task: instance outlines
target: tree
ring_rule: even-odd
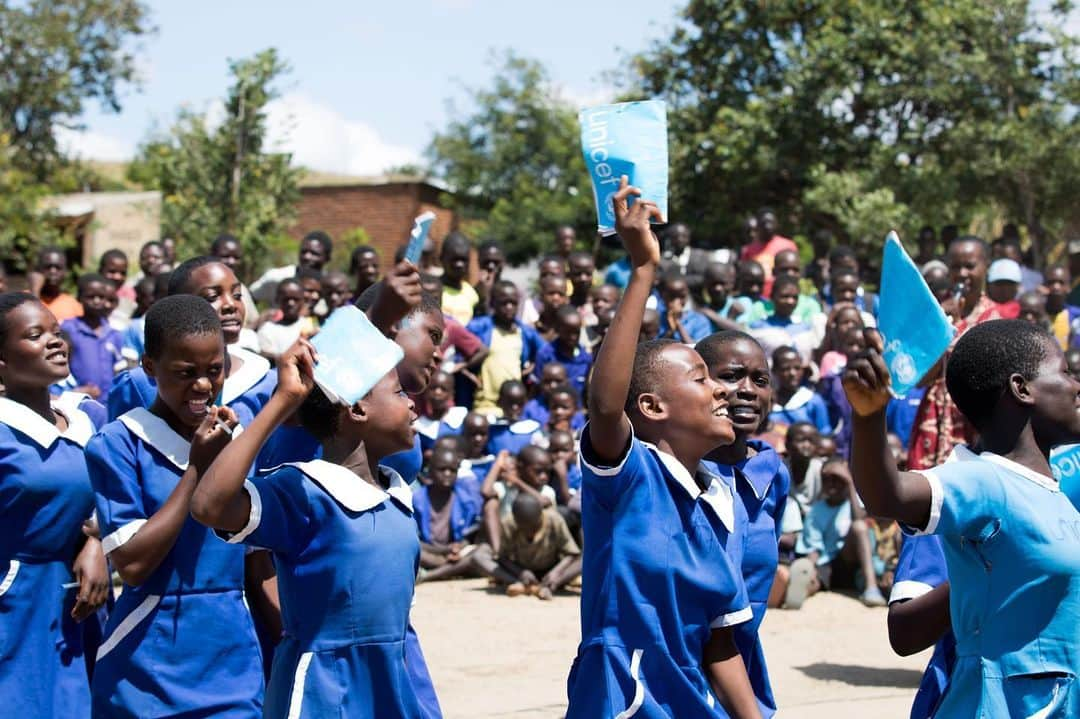
[[[205,115],[181,109],[175,124],[166,134],[149,139],[139,149],[138,156],[129,169],[129,179],[162,192],[162,235],[176,238],[181,249],[191,253],[204,253],[214,237],[226,231],[241,240],[247,257],[258,266],[269,262],[266,250],[282,237],[294,216],[302,170],[292,167],[290,154],[273,152],[266,146],[266,105],[278,95],[271,85],[289,68],[271,48],[249,59],[229,62],[233,83],[224,102],[224,120],[214,128]]]
[[[435,136],[428,150],[434,173],[453,190],[447,201],[463,215],[470,234],[502,242],[511,261],[521,261],[550,249],[550,239],[557,225],[570,224],[586,237],[595,232],[596,221],[590,181],[582,157],[576,111],[555,92],[543,67],[537,62],[508,53],[497,60],[493,89],[470,89],[469,96],[474,110],[465,116],[451,107],[453,119],[445,130]]]
[[[136,80],[135,50],[139,39],[151,31],[146,6],[137,0],[1,0],[0,5],[0,131],[7,135],[11,164],[40,182],[48,180],[60,158],[56,135],[57,127],[79,129],[78,121],[87,101],[96,100],[112,111],[120,110],[119,91]]]
[[[908,3],[789,0],[749,3],[691,0],[671,36],[635,58],[625,87],[630,93],[660,96],[668,101],[672,160],[672,214],[716,237],[735,237],[741,219],[763,203],[775,206],[796,229],[828,226],[857,241],[866,231],[866,207],[888,207],[891,218],[907,216],[911,222],[966,223],[979,208],[993,204],[1023,220],[1037,246],[1052,225],[1059,225],[1080,151],[1076,141],[1076,40],[1055,28],[1072,4],[1056,1],[1047,15],[1037,15],[1025,0],[914,0]],[[889,190],[858,208],[828,206],[843,188],[858,192]],[[875,234],[879,239],[887,228],[884,217]]]

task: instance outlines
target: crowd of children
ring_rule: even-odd
[[[869,606],[886,606],[893,647],[905,654],[938,644],[912,716],[927,717],[939,703],[958,713],[982,697],[988,717],[1028,711],[1051,692],[1068,716],[1076,705],[1063,621],[1050,616],[1039,638],[1061,655],[1037,661],[1008,644],[1007,632],[978,640],[989,602],[1076,601],[1071,588],[999,589],[979,599],[979,566],[1020,561],[1025,546],[997,510],[1014,492],[1005,473],[1048,485],[1039,457],[1073,434],[1065,407],[1050,406],[1054,381],[1072,408],[1080,353],[1068,350],[1080,325],[1080,296],[1070,270],[1080,270],[1080,246],[1069,248],[1077,266],[1052,265],[1036,278],[1010,232],[993,244],[923,228],[917,257],[927,282],[960,332],[947,364],[905,396],[890,396],[882,380],[871,271],[844,245],[804,262],[769,210],[758,212],[744,247],[711,251],[695,248],[687,226],[673,223],[658,241],[650,228],[660,211],[625,184],[614,198],[624,256],[602,272],[569,227],[557,228],[553,252],[535,262],[529,283],[512,282],[501,246],[452,233],[417,266],[364,246],[353,251],[346,273],[329,269],[334,243],[321,231],[302,238],[296,263],[268,270],[246,286],[242,243],[223,234],[197,257],[176,258],[171,243],[146,242],[131,273],[124,252],[108,250],[94,272],[71,278],[62,249],[40,250],[24,291],[0,295],[0,697],[24,717],[294,716],[440,716],[437,699],[408,613],[415,583],[486,576],[493,592],[549,600],[561,592],[581,593],[582,642],[569,677],[569,716],[772,716],[776,705],[758,632],[768,607],[795,610],[820,590],[849,590]],[[318,356],[310,341],[337,311],[358,307],[401,358],[379,370],[360,401],[343,406],[313,381]],[[964,342],[990,344],[1002,317],[1028,355],[1006,350],[991,368],[956,369]],[[997,689],[978,684],[980,641],[996,641],[1016,658],[995,668]],[[1068,560],[1048,551],[1024,572],[1075,578]],[[1042,496],[1023,499],[1067,521],[1070,508]],[[976,440],[1009,459],[984,459],[956,446]],[[990,461],[1001,489],[968,487]],[[966,585],[950,597],[946,560]],[[1030,426],[999,417],[1004,402]],[[901,528],[943,536],[902,538]],[[1023,673],[1026,689],[1000,681]]]

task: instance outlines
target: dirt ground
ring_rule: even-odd
[[[563,716],[566,700],[565,679],[579,639],[578,596],[564,594],[547,603],[528,597],[511,599],[491,593],[483,579],[419,585],[413,615],[446,718],[555,719]],[[833,719],[850,716],[906,717],[929,653],[900,659],[888,647],[884,609],[869,609],[844,594],[825,594],[812,597],[799,612],[770,611],[761,630],[782,719]]]

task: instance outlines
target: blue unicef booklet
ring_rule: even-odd
[[[1051,469],[1060,486],[1061,491],[1067,496],[1074,505],[1080,508],[1080,444],[1072,444],[1055,447],[1049,457]]]
[[[603,236],[615,233],[615,220],[611,197],[618,191],[621,175],[627,175],[629,183],[642,191],[642,198],[656,203],[666,220],[668,212],[668,155],[666,105],[661,101],[641,101],[598,106],[581,110],[579,114],[583,155],[591,177],[598,218],[598,229]]]
[[[428,211],[415,218],[413,227],[410,234],[410,238],[406,249],[405,259],[414,264],[418,264],[422,254],[424,245],[430,232],[431,227],[436,217],[435,212]]]
[[[401,347],[381,333],[360,309],[350,304],[334,311],[319,332],[311,341],[319,357],[314,372],[314,380],[332,401],[350,406],[364,397],[390,371],[404,358]]]
[[[889,232],[885,243],[880,296],[879,329],[883,336],[885,346],[884,357],[890,372],[893,392],[900,396],[907,394],[936,363],[947,349],[954,335],[955,330],[917,268],[904,249],[895,232]]]

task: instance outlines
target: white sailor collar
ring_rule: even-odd
[[[1052,492],[1060,492],[1060,486],[1058,482],[1051,477],[1046,476],[1021,465],[1005,457],[989,452],[984,452],[976,456],[978,458],[990,462],[1000,467],[1025,478]]]
[[[438,419],[422,416],[417,418],[413,426],[417,432],[433,440],[437,438],[441,424],[445,424],[452,430],[459,430],[469,412],[468,408],[455,406],[448,409],[444,415]]]
[[[84,447],[96,430],[88,415],[69,402],[52,401],[52,409],[67,418],[68,426],[62,433],[58,428],[25,405],[6,398],[0,398],[0,422],[25,434],[44,449],[49,449],[57,439],[62,437]]]
[[[673,456],[661,450],[653,444],[639,440],[643,446],[653,452],[667,471],[676,482],[693,500],[702,499],[729,532],[734,531],[734,501],[731,487],[716,474],[699,465],[699,470],[709,478],[709,486],[703,492],[688,470]]]
[[[773,411],[787,410],[792,411],[801,408],[811,401],[814,395],[814,391],[804,386],[800,386],[788,401],[782,406],[775,402]]]
[[[270,369],[270,363],[266,358],[236,345],[230,345],[227,350],[231,356],[240,360],[242,364],[239,370],[225,379],[221,393],[220,403],[226,405],[230,404],[261,380]]]
[[[381,504],[389,497],[393,499],[410,513],[413,511],[412,492],[408,485],[396,471],[389,467],[380,465],[378,469],[389,479],[389,487],[385,490],[364,480],[345,467],[319,459],[306,462],[288,463],[284,465],[296,468],[312,480],[344,507],[353,512],[364,512]]]
[[[135,435],[154,448],[176,467],[182,471],[186,470],[189,464],[190,442],[174,431],[165,420],[142,407],[137,407],[118,417],[120,421]]]

